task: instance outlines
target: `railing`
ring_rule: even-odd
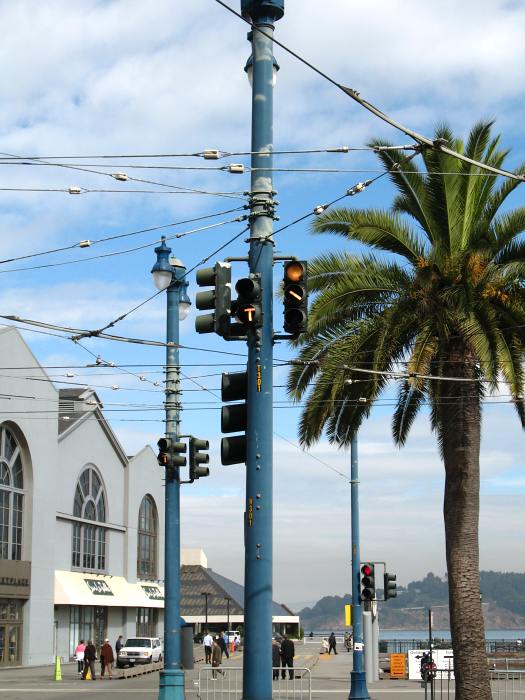
[[[491,670],[490,673],[493,700],[522,700],[525,696],[525,671],[519,670]]]
[[[525,696],[525,671],[517,670],[489,670],[493,700],[524,700]],[[455,696],[455,684],[452,676],[453,672],[448,669],[437,669],[434,681],[434,691],[433,696],[435,700],[449,700]],[[430,682],[424,684],[425,698],[431,698]]]
[[[198,669],[197,696],[203,700],[237,700],[242,698],[242,667],[222,666],[218,668],[207,667]],[[293,679],[289,679],[289,668],[277,667],[272,670],[278,672],[280,677],[272,682],[272,695],[275,700],[311,700],[312,693],[311,688],[311,673],[309,668],[293,668]],[[284,680],[281,675],[284,669],[286,674]]]
[[[428,649],[428,639],[397,639],[379,640],[379,653],[406,653],[412,649]],[[519,640],[485,640],[485,650],[487,654],[504,653],[523,653],[525,650],[525,645]],[[433,648],[437,649],[442,648],[451,648],[451,638],[434,638],[432,644]],[[322,637],[314,637],[312,641],[322,639]],[[308,638],[305,637],[305,643]]]

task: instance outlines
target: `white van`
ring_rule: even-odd
[[[126,666],[133,666],[136,664],[146,664],[163,660],[163,648],[159,638],[154,638],[136,637],[127,639],[124,645],[118,653],[117,662],[117,667],[122,668]]]

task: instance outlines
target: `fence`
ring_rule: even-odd
[[[199,669],[197,685],[197,695],[203,700],[238,700],[242,698],[242,667],[222,666],[218,669],[208,667]],[[309,668],[293,668],[294,678],[289,679],[289,670],[286,668],[286,676],[283,680],[281,674],[283,667],[272,669],[279,672],[279,678],[272,683],[272,697],[276,700],[311,700],[312,695],[311,684],[311,673]]]
[[[379,653],[407,653],[410,649],[428,649],[428,639],[390,639],[386,640],[379,640]],[[485,649],[487,654],[504,653],[523,653],[525,650],[525,645],[519,640],[485,640]],[[442,649],[451,648],[451,638],[434,638],[432,642],[433,649]]]
[[[490,676],[492,695],[493,700],[524,700],[525,696],[525,671],[515,670],[490,670]],[[437,669],[437,676],[434,681],[434,692],[433,696],[435,700],[449,700],[455,696],[455,686],[451,676],[452,674],[448,669]],[[431,698],[430,686],[430,682],[425,685],[425,698]]]

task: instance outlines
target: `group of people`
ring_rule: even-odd
[[[279,676],[279,671],[281,668],[281,673],[282,679],[285,679],[286,673],[286,669],[288,666],[289,678],[290,680],[294,680],[293,661],[295,654],[295,649],[293,641],[284,635],[280,641],[275,637],[272,638],[272,653],[273,681],[278,680]]]
[[[74,652],[74,657],[78,665],[78,670],[81,680],[86,680],[89,672],[92,680],[96,680],[96,674],[95,663],[97,659],[97,652],[92,640],[88,640],[87,644],[81,639]],[[118,653],[124,644],[122,635],[120,635],[115,645],[115,654],[108,638],[105,640],[98,657],[101,665],[101,678],[104,677],[106,669],[110,681],[112,678],[112,666]]]
[[[338,654],[337,649],[335,633],[332,631],[328,639],[324,638],[321,644],[321,653],[326,653],[330,654],[333,651],[336,656]],[[345,647],[346,645],[346,637],[345,639]]]
[[[217,679],[217,673],[224,675],[224,671],[219,670],[222,660],[224,654],[229,659],[229,652],[228,648],[229,642],[229,637],[227,632],[222,631],[213,637],[208,630],[203,639],[203,644],[206,664],[211,664],[212,668],[212,679]],[[240,638],[236,634],[233,641],[236,649],[240,643]]]

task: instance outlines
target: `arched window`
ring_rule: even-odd
[[[106,529],[96,524],[74,522],[73,527],[72,566],[86,570],[103,571],[106,567]],[[95,523],[104,523],[106,519],[106,500],[103,486],[99,476],[93,467],[87,467],[82,473],[77,483],[74,500],[73,511],[74,516]]]
[[[20,447],[13,434],[5,426],[1,426],[0,431],[0,559],[20,560],[22,552],[22,527],[23,505],[23,468]]]
[[[139,511],[138,528],[137,578],[141,579],[157,579],[157,551],[158,523],[157,512],[154,500],[148,494],[142,500]]]

